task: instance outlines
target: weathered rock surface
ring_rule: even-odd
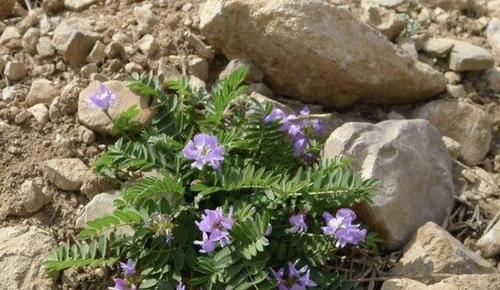
[[[479,239],[477,243],[477,247],[481,250],[482,255],[487,258],[496,256],[496,255],[500,254],[500,221],[497,221],[495,225],[485,234]]]
[[[479,167],[476,167],[462,170],[461,175],[466,179],[467,183],[460,190],[460,195],[464,198],[478,204],[484,214],[491,218],[497,214],[500,210],[500,182],[494,175]]]
[[[20,204],[23,208],[24,211],[28,213],[32,213],[40,210],[43,206],[49,202],[49,200],[44,194],[38,184],[31,180],[26,180],[21,186],[20,190],[21,200]]]
[[[425,284],[411,279],[405,278],[402,278],[398,279],[392,279],[385,281],[381,289],[382,290],[428,290],[428,286]]]
[[[62,21],[57,27],[54,32],[53,39],[53,44],[57,51],[64,56],[69,63],[73,66],[76,66],[84,64],[88,55],[92,49],[96,41],[100,38],[98,34],[92,31],[92,26],[87,23],[84,19],[76,18],[69,18]]]
[[[375,196],[373,207],[362,205],[358,210],[360,216],[364,222],[369,223],[372,229],[380,234],[389,248],[397,248],[403,246],[420,226],[429,221],[441,223],[453,205],[454,186],[452,181],[451,160],[446,148],[441,139],[441,134],[428,122],[424,120],[389,120],[377,124],[361,123],[354,122],[345,124],[334,131],[327,140],[322,159],[332,158],[340,154],[353,156],[355,160],[354,169],[361,171],[363,177],[379,179],[379,194]]]
[[[393,11],[381,7],[371,6],[373,7],[368,7],[362,17],[363,21],[373,26],[383,34],[389,39],[393,39],[400,34],[403,30],[406,24],[405,20],[402,16],[397,14]]]
[[[126,85],[127,84],[117,81],[109,81],[104,83],[117,97],[115,101],[111,106],[108,111],[113,118],[117,118],[122,113],[126,111],[132,106],[137,106],[140,112],[139,113],[137,121],[141,124],[145,125],[150,122],[154,114],[153,110],[150,106],[150,98],[146,96],[139,96],[130,91]],[[87,101],[91,93],[97,90],[100,85],[100,82],[93,82],[85,89],[80,92],[78,106],[78,116],[79,122],[94,131],[102,133],[111,134],[113,125],[107,116],[99,109],[93,108],[88,105]]]
[[[0,228],[0,269],[2,269],[0,276],[0,284],[3,290],[9,290],[32,289],[47,290],[53,289],[54,282],[44,271],[42,264],[49,252],[55,247],[56,243],[49,233],[35,227],[14,226],[12,227]]]
[[[383,285],[382,290],[451,290],[492,289],[500,289],[500,274],[464,274],[462,275],[458,275],[447,278],[438,283],[429,286],[414,280],[404,278],[400,279],[387,280]]]
[[[447,57],[454,45],[453,40],[448,39],[444,38],[432,38],[426,41],[425,41],[422,48],[429,56],[436,57]]]
[[[453,43],[453,47],[450,54],[449,61],[449,68],[455,71],[471,71],[486,70],[492,68],[494,65],[494,59],[491,53],[486,50],[485,49],[466,42],[454,40]]]
[[[408,277],[420,281],[427,283],[438,282],[444,278],[437,275],[432,276],[432,274],[476,274],[495,273],[496,269],[487,261],[468,249],[446,231],[434,223],[429,222],[418,229],[417,233],[406,247],[402,257],[395,267],[390,271],[391,275]]]
[[[32,106],[28,109],[28,110],[38,123],[44,124],[48,122],[49,120],[49,111],[45,104],[37,104]]]
[[[493,52],[498,56],[500,56],[500,18],[492,18],[488,24],[488,25],[485,32],[487,37],[488,42],[489,42],[493,49]]]
[[[64,0],[65,7],[71,10],[77,11],[81,11],[86,9],[93,4],[97,3],[102,0]]]
[[[39,79],[34,81],[33,81],[28,95],[26,99],[26,104],[30,106],[41,103],[49,105],[55,97],[59,96],[60,92],[52,83],[52,82],[46,79]]]
[[[356,102],[375,103],[407,103],[433,96],[445,89],[446,80],[441,74],[427,65],[416,61],[366,24],[360,22],[346,10],[324,1],[315,0],[311,1],[278,0],[274,1],[260,0],[253,1],[237,0],[224,1],[220,0],[210,0],[200,8],[200,27],[204,36],[230,59],[242,58],[251,60],[262,69],[271,88],[278,94],[294,97],[304,101],[315,102],[330,106],[346,106]]]
[[[414,114],[417,118],[427,119],[432,124],[438,128],[442,134],[455,140],[461,144],[460,157],[468,164],[474,164],[482,160],[489,150],[492,136],[491,129],[491,122],[487,114],[481,108],[476,105],[458,101],[450,100],[438,100],[426,104],[416,110]]]
[[[4,71],[4,75],[10,80],[15,81],[19,81],[25,78],[27,74],[28,73],[24,64],[24,63],[17,61],[8,61],[6,65]]]
[[[74,191],[79,190],[83,183],[86,175],[89,169],[80,159],[76,158],[65,158],[61,159],[55,159],[44,161],[43,164],[45,171],[46,176],[50,182],[59,188],[63,190]]]
[[[90,202],[86,205],[82,214],[76,221],[76,228],[83,228],[88,222],[93,220],[104,216],[111,213],[116,209],[114,205],[114,201],[119,197],[119,191],[112,191],[108,192],[104,192],[94,196]]]

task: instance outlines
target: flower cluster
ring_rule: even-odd
[[[116,99],[116,95],[104,84],[101,84],[98,90],[91,93],[88,99],[87,98],[87,102],[91,107],[103,110],[105,111],[109,109],[109,108],[113,103]]]
[[[304,290],[308,287],[312,287],[316,286],[316,283],[310,279],[310,271],[307,265],[299,269],[296,268],[299,261],[295,261],[294,263],[288,262],[288,272],[286,276],[284,268],[279,269],[277,272],[271,269],[273,276],[279,281],[278,288],[280,290]]]
[[[154,237],[164,236],[167,244],[170,244],[174,237],[172,232],[174,225],[171,216],[164,214],[155,213],[145,222],[144,226],[149,229],[155,233]]]
[[[303,156],[305,153],[308,145],[310,141],[310,137],[314,135],[320,135],[324,134],[324,125],[322,120],[314,119],[306,119],[310,114],[308,107],[304,107],[300,112],[299,116],[292,114],[288,115],[282,110],[278,108],[274,108],[269,115],[265,117],[264,121],[268,123],[277,120],[279,120],[282,125],[281,129],[287,132],[293,141],[294,152],[295,156]]]
[[[224,159],[224,150],[223,146],[219,146],[218,143],[217,137],[213,135],[203,134],[198,134],[194,136],[193,140],[190,140],[183,150],[184,157],[190,160],[193,160],[192,166],[201,170],[205,165],[207,165],[217,170],[219,170],[221,166],[221,163]]]
[[[342,209],[338,210],[335,217],[330,214],[331,213],[325,212],[323,215],[327,225],[324,227],[322,227],[324,234],[329,235],[335,237],[337,241],[337,247],[343,247],[347,244],[351,244],[356,245],[365,239],[368,230],[359,228],[359,224],[353,225],[352,223],[357,217],[354,211],[346,208]]]
[[[326,212],[323,215],[326,222],[326,226],[321,228],[325,235],[330,235],[337,240],[336,246],[341,248],[348,244],[357,245],[366,238],[367,229],[362,229],[359,224],[354,225],[352,223],[357,217],[354,211],[350,209],[344,208],[338,210],[334,218],[330,213]],[[292,226],[288,231],[292,233],[302,233],[307,231],[308,227],[305,221],[305,214],[300,213],[289,217],[289,221]]]
[[[214,210],[205,210],[205,214],[202,215],[202,220],[199,222],[195,222],[199,230],[202,231],[202,241],[195,241],[195,245],[196,244],[201,246],[200,253],[210,253],[214,251],[216,247],[216,243],[219,242],[222,248],[230,243],[229,234],[229,230],[231,230],[233,226],[233,220],[232,218],[233,210],[234,209],[230,208],[229,213],[226,217],[222,211],[222,208],[219,207]]]
[[[119,264],[125,278],[115,278],[114,281],[115,285],[113,287],[109,287],[108,289],[113,290],[136,290],[137,288],[131,281],[133,276],[136,274],[136,262],[130,259],[128,259],[127,263],[120,262]]]

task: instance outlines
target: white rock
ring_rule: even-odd
[[[33,213],[39,210],[46,204],[50,201],[46,198],[39,185],[35,183],[35,182],[31,180],[26,180],[21,186],[20,190],[21,200],[20,204],[27,213]]]
[[[483,160],[489,150],[492,137],[491,128],[491,121],[488,116],[479,106],[458,101],[452,100],[438,100],[426,104],[416,109],[414,113],[415,117],[429,120],[429,122],[438,128],[442,134],[451,138],[459,142],[462,146],[460,152],[460,158],[469,165],[474,164]]]
[[[46,104],[50,104],[54,98],[60,95],[60,90],[52,84],[52,82],[46,79],[38,79],[33,81],[30,90],[26,99],[26,105],[30,106],[41,103]]]
[[[404,18],[400,15],[395,13],[396,12],[380,7],[372,6],[367,8],[362,17],[363,21],[373,26],[388,38],[392,40],[400,34],[406,26],[406,22]]]
[[[8,61],[6,65],[4,71],[4,75],[10,80],[15,81],[19,81],[23,79],[27,76],[27,71],[25,67],[24,63],[17,61]]]
[[[449,53],[452,49],[454,45],[454,41],[450,39],[442,38],[432,38],[424,42],[423,49],[425,53],[432,57],[436,57],[440,58],[447,57]]]
[[[159,47],[159,46],[154,37],[150,34],[147,34],[141,38],[137,43],[137,45],[142,52],[148,57],[152,56],[158,51]]]
[[[486,70],[492,68],[494,65],[494,60],[492,55],[486,50],[480,47],[461,41],[457,41],[453,41],[454,44],[450,54],[449,63],[449,68],[455,71],[467,71]]]
[[[49,116],[49,112],[47,107],[43,104],[37,104],[27,109],[40,124],[45,124],[50,121]]]
[[[457,240],[450,234],[434,223],[429,222],[418,229],[417,233],[406,247],[402,257],[396,265],[390,272],[391,275],[407,277],[415,277],[415,280],[421,281],[427,283],[438,282],[444,277],[432,274],[476,274],[495,273],[496,269],[487,261],[468,249]]]
[[[114,206],[114,202],[119,196],[119,191],[111,191],[96,195],[85,207],[82,214],[76,221],[75,227],[79,228],[83,228],[88,222],[104,216],[113,212],[117,208]]]
[[[39,40],[38,44],[36,45],[36,49],[39,55],[43,57],[50,57],[55,55],[55,49],[52,43],[52,40],[48,37],[41,37]]]
[[[191,74],[199,78],[204,81],[208,81],[209,73],[209,65],[206,59],[201,58],[196,56],[190,56],[188,60],[188,67],[190,74]]]
[[[103,61],[106,55],[105,48],[106,50],[106,46],[102,43],[103,42],[97,41],[94,46],[93,48],[87,57],[87,61],[90,63],[99,63]]]
[[[495,225],[485,234],[479,239],[477,243],[477,247],[481,250],[483,256],[487,258],[497,256],[500,252],[500,221],[497,221]]]
[[[89,169],[80,159],[76,158],[65,158],[61,159],[56,159],[48,160],[43,162],[43,166],[45,170],[44,173],[49,181],[62,190],[75,191],[79,190],[84,180],[85,176]]]
[[[132,106],[137,106],[140,112],[137,120],[140,124],[147,125],[151,120],[154,113],[152,108],[150,108],[150,98],[146,96],[139,96],[130,91],[125,83],[117,81],[109,81],[104,84],[112,91],[116,94],[116,99],[109,109],[109,113],[113,118],[117,118],[120,114],[126,111]],[[93,82],[85,89],[80,92],[78,106],[78,119],[81,124],[96,132],[111,134],[113,125],[107,116],[99,109],[93,108],[88,105],[87,101],[91,93],[97,90],[100,85],[100,82]]]
[[[442,74],[425,64],[416,61],[395,46],[371,27],[358,21],[350,12],[327,1],[265,0],[209,0],[200,9],[200,26],[202,34],[229,59],[243,58],[250,59],[264,71],[268,84],[275,93],[314,103],[340,107],[350,105],[358,101],[372,103],[407,103],[433,96],[445,90],[446,81]]]
[[[72,66],[77,66],[85,63],[88,55],[92,49],[96,41],[100,38],[98,34],[92,31],[92,27],[86,20],[79,18],[69,18],[63,20],[57,27],[54,32],[53,39],[53,44],[57,51],[63,55]]]
[[[12,26],[9,26],[5,28],[1,36],[0,37],[0,45],[5,45],[11,41],[17,39],[21,39],[22,36],[21,35],[16,27]]]
[[[31,54],[35,54],[36,52],[36,47],[40,37],[40,30],[37,28],[29,28],[22,38],[23,43],[23,47],[27,52]]]
[[[361,218],[365,222],[384,239],[388,248],[397,248],[403,246],[420,226],[429,221],[441,223],[452,208],[454,189],[451,169],[452,161],[441,139],[441,134],[428,122],[424,120],[389,120],[377,124],[361,123],[354,122],[345,124],[334,131],[327,140],[322,158],[329,159],[339,155],[345,155],[352,156],[355,160],[353,168],[360,171],[364,178],[376,178],[379,182],[373,206],[361,205],[358,209]]]
[[[248,67],[248,72],[245,79],[245,83],[258,83],[262,82],[264,77],[263,73],[254,63],[249,60],[245,59],[232,59],[225,68],[219,75],[219,80],[226,78],[234,72],[239,69],[243,67]]]
[[[81,11],[86,9],[92,5],[101,1],[102,0],[64,0],[64,3],[65,7],[71,10],[77,11]]]
[[[0,269],[3,269],[0,273],[0,284],[4,290],[38,289],[43,290],[53,289],[54,285],[54,280],[45,272],[42,264],[51,250],[56,246],[56,242],[49,233],[35,227],[17,226],[0,228]]]

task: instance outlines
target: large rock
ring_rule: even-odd
[[[44,161],[43,164],[46,176],[50,182],[59,188],[63,190],[75,191],[80,189],[84,181],[86,175],[88,171],[88,167],[78,158],[64,158],[62,159],[55,159]]]
[[[14,6],[16,2],[16,0],[3,0],[1,1],[0,2],[0,21],[10,15]]]
[[[438,282],[444,278],[438,274],[476,274],[495,273],[496,269],[487,261],[468,249],[457,240],[450,234],[434,223],[428,222],[418,230],[415,236],[406,247],[402,257],[390,273],[395,276],[411,277],[416,280],[428,283]]]
[[[270,1],[264,0],[247,1],[243,0],[210,0],[200,8],[200,28],[205,37],[218,48],[230,59],[242,58],[251,60],[264,71],[266,81],[276,93],[309,102],[315,102],[330,106],[346,106],[358,101],[368,103],[407,103],[433,96],[445,89],[446,81],[442,74],[425,64],[415,61],[406,53],[395,46],[373,28],[357,20],[350,12],[326,1],[316,0],[307,1],[281,0]]]
[[[452,181],[451,160],[446,148],[441,139],[441,134],[428,122],[424,120],[389,120],[377,124],[361,123],[354,122],[345,124],[334,131],[327,140],[322,159],[332,158],[340,154],[355,157],[354,169],[360,170],[363,177],[379,179],[378,192],[372,206],[361,205],[358,211],[363,221],[369,224],[372,229],[380,234],[389,248],[397,248],[403,246],[420,226],[429,221],[441,223],[453,205],[454,186]]]
[[[483,160],[489,150],[492,136],[491,129],[491,122],[487,114],[481,108],[476,105],[453,100],[438,100],[426,104],[416,109],[414,113],[415,117],[419,118],[426,119],[440,130],[442,134],[455,140],[461,144],[460,155],[461,159],[468,164],[474,164]]]
[[[151,120],[154,114],[154,110],[150,106],[150,98],[146,96],[139,96],[130,91],[125,83],[117,81],[109,81],[104,83],[117,97],[115,101],[111,106],[108,111],[113,118],[117,118],[122,113],[126,111],[132,106],[137,106],[140,112],[139,113],[137,121],[143,125],[147,125]],[[108,134],[112,133],[113,124],[112,123],[102,110],[90,107],[88,103],[88,99],[91,93],[95,92],[99,88],[100,84],[99,82],[93,82],[85,89],[80,92],[78,106],[78,118],[81,123],[94,131]]]
[[[486,70],[494,67],[494,59],[491,53],[481,47],[462,41],[454,40],[453,43],[453,47],[450,54],[449,61],[449,68],[455,71],[475,71]]]
[[[36,289],[41,290],[48,290],[53,289],[54,282],[46,273],[43,268],[42,263],[46,258],[48,254],[56,244],[55,240],[51,237],[49,233],[34,227],[15,226],[11,227],[0,228],[0,270],[0,288],[4,290]]]
[[[477,241],[477,246],[481,251],[484,257],[493,257],[500,254],[500,221],[497,221],[495,225],[485,234]]]
[[[95,43],[100,37],[98,34],[92,31],[92,26],[82,19],[78,18],[69,18],[62,21],[57,27],[54,32],[53,39],[53,44],[57,51],[63,55],[72,66],[76,66],[84,64],[88,55],[91,51]]]
[[[382,286],[381,290],[469,290],[474,289],[481,290],[500,289],[500,274],[464,274],[462,275],[456,275],[445,279],[438,283],[428,286],[417,281],[405,278],[387,280]]]
[[[26,104],[30,106],[41,103],[49,105],[55,97],[59,96],[60,92],[52,83],[52,82],[46,79],[40,79],[33,81],[28,95],[26,99]]]

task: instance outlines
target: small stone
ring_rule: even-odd
[[[125,49],[121,43],[113,41],[114,42],[110,42],[106,47],[105,52],[108,58],[112,59],[116,58],[123,59],[127,59],[127,54],[125,50]]]
[[[91,130],[83,126],[79,126],[78,129],[78,139],[82,142],[88,145],[92,144],[96,139],[96,137],[95,133]]]
[[[81,76],[86,79],[90,78],[90,77],[93,73],[97,73],[98,72],[98,68],[96,64],[95,63],[91,63],[82,67],[80,71]]]
[[[97,41],[93,48],[87,57],[87,62],[92,63],[99,63],[103,61],[106,55],[106,47],[102,42],[98,41]]]
[[[55,87],[52,82],[46,79],[36,79],[32,84],[30,90],[26,99],[26,105],[30,106],[41,103],[49,105],[55,97],[59,96],[60,90]]]
[[[157,74],[160,81],[163,82],[168,82],[172,81],[177,80],[182,77],[182,74],[174,67],[168,64],[167,60],[165,58],[161,58],[158,63],[158,70]]]
[[[418,61],[418,52],[417,50],[415,41],[411,39],[403,39],[398,41],[398,46],[406,52],[413,60]]]
[[[102,0],[64,0],[64,3],[65,7],[71,10],[76,11],[82,11],[86,9],[92,5]]]
[[[12,101],[19,95],[20,91],[19,87],[15,85],[6,87],[2,90],[2,100],[6,102],[10,102]]]
[[[44,161],[43,164],[45,170],[44,172],[48,180],[57,187],[62,190],[75,191],[79,190],[83,183],[86,175],[88,171],[88,167],[79,159],[75,158],[64,158],[62,159],[55,159]]]
[[[488,258],[496,256],[500,254],[500,221],[497,221],[493,227],[478,240],[477,245],[481,252],[484,257]]]
[[[202,80],[206,82],[208,79],[209,69],[209,65],[206,59],[201,58],[196,56],[190,56],[188,60],[188,67],[190,74],[197,77]]]
[[[461,41],[457,41],[453,41],[454,45],[451,51],[449,61],[449,68],[455,71],[469,71],[486,70],[492,68],[494,65],[494,60],[492,55],[486,50],[480,47]]]
[[[449,71],[445,73],[445,77],[448,81],[449,84],[458,84],[461,80],[462,79],[460,74],[452,71]]]
[[[225,68],[219,75],[219,80],[226,78],[234,72],[239,69],[243,67],[248,67],[248,73],[245,79],[245,83],[258,83],[263,81],[264,75],[262,71],[252,62],[246,59],[232,59]]]
[[[59,12],[65,8],[64,1],[65,0],[44,0],[46,1],[42,1],[42,7],[45,12],[55,14]]]
[[[49,201],[45,196],[38,184],[31,180],[27,180],[21,185],[20,192],[21,200],[20,204],[24,210],[28,213],[33,213],[41,209],[44,205],[48,203]]]
[[[461,148],[461,144],[453,139],[443,135],[442,140],[446,147],[452,158],[456,159],[459,157]]]
[[[208,59],[212,59],[216,56],[215,55],[214,49],[210,46],[204,43],[202,39],[198,36],[189,31],[185,32],[185,36],[187,39],[195,49],[198,55],[204,58]]]
[[[458,99],[467,97],[467,93],[465,90],[463,85],[449,85],[451,84],[447,85],[447,90],[448,94],[454,98]]]
[[[142,52],[147,56],[150,57],[154,55],[157,51],[159,47],[158,44],[153,36],[149,34],[147,34],[141,38],[137,43],[137,45]]]
[[[411,279],[405,278],[396,278],[394,279],[390,279],[385,281],[380,290],[430,290],[426,285],[420,282]]]
[[[470,7],[469,6],[469,2],[473,2],[472,1],[466,0],[420,0],[421,4],[430,8],[434,8],[438,7],[447,10],[465,10]]]
[[[362,20],[367,23],[374,27],[387,37],[387,38],[392,40],[402,32],[405,27],[406,23],[405,19],[401,15],[397,14],[393,11],[380,7],[375,6],[371,6],[367,8],[362,17]]]
[[[37,104],[27,109],[40,124],[45,124],[50,121],[49,116],[49,112],[47,107],[43,104]]]
[[[136,7],[134,9],[134,15],[136,20],[138,24],[138,31],[143,34],[150,33],[159,21],[159,18],[153,13],[151,4],[147,4],[142,6]]]
[[[121,61],[122,60],[116,59],[112,59],[107,62],[107,66],[110,72],[117,72],[122,69],[123,65]]]
[[[21,39],[22,37],[17,28],[13,26],[9,26],[6,28],[5,29],[0,37],[0,45],[5,45],[14,40]]]
[[[59,120],[62,115],[61,109],[60,108],[61,106],[59,97],[55,97],[57,98],[54,98],[49,107],[49,118],[51,122],[55,122]]]
[[[452,49],[454,45],[454,41],[450,39],[442,38],[432,38],[424,42],[423,49],[425,53],[432,57],[442,58],[447,57],[449,53]]]
[[[413,277],[417,280],[426,283],[431,283],[440,281],[444,278],[434,274],[479,274],[492,273],[496,272],[495,268],[488,262],[473,252],[468,249],[446,231],[434,223],[429,222],[418,229],[417,233],[406,247],[402,257],[395,267],[390,271],[391,275],[400,276]]]
[[[86,205],[82,214],[76,221],[75,228],[83,228],[88,222],[104,216],[113,212],[117,208],[114,206],[114,202],[119,196],[119,191],[111,191],[107,192],[101,193],[92,198],[92,200]]]
[[[36,45],[36,49],[38,53],[41,57],[49,57],[54,56],[56,52],[51,40],[49,37],[41,37],[39,40],[38,44]]]
[[[23,47],[27,52],[31,54],[35,54],[37,50],[36,47],[40,37],[40,30],[36,28],[29,28],[22,38],[23,46]]]
[[[16,61],[8,61],[6,65],[4,71],[4,75],[10,80],[15,81],[19,81],[23,79],[27,76],[27,71],[24,64],[22,62]]]
[[[143,67],[136,63],[132,62],[125,64],[125,70],[127,73],[131,73],[136,72],[138,73],[143,71]]]
[[[53,36],[53,45],[65,58],[72,66],[77,66],[85,63],[88,55],[94,46],[96,41],[101,37],[96,33],[92,31],[92,27],[86,20],[79,18],[69,18],[62,21],[55,30]]]

